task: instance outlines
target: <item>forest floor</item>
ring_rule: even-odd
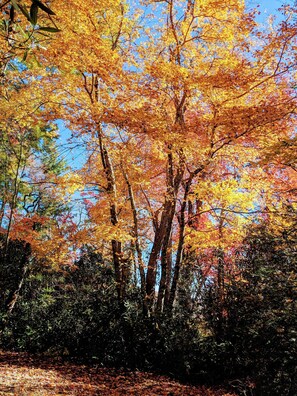
[[[148,373],[127,371],[95,367],[76,364],[46,357],[40,357],[23,353],[0,352],[0,395],[13,396],[29,395],[34,396],[62,395],[99,396],[135,395],[144,396],[177,396],[181,395],[186,396],[232,396],[234,395],[221,389],[215,389],[203,387],[196,387],[182,384],[166,377]]]

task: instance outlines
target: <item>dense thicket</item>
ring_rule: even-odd
[[[130,279],[124,310],[118,302],[112,265],[90,247],[86,246],[75,267],[66,267],[59,273],[45,269],[41,271],[37,263],[31,265],[22,289],[20,298],[10,316],[2,305],[1,316],[5,320],[1,335],[1,348],[48,353],[87,359],[98,364],[160,371],[169,373],[177,377],[198,382],[218,383],[222,381],[229,382],[240,394],[271,395],[296,395],[296,373],[297,334],[296,235],[294,228],[276,236],[270,233],[263,224],[251,230],[237,253],[238,272],[226,277],[222,302],[219,298],[218,284],[210,279],[201,289],[201,293],[193,302],[193,295],[187,294],[184,287],[175,305],[173,313],[156,315],[149,317],[143,315],[140,287]],[[21,276],[25,247],[20,241],[10,245],[11,253],[20,258],[12,267],[8,259],[4,274],[2,265],[1,290],[14,291]]]

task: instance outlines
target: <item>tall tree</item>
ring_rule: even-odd
[[[247,13],[243,1],[235,0],[224,2],[209,0],[201,2],[196,0],[148,2],[149,15],[141,19],[138,11],[129,9],[126,3],[116,0],[111,3],[89,1],[82,3],[73,0],[66,5],[57,0],[52,3],[57,11],[57,21],[63,21],[63,30],[43,49],[36,49],[36,56],[45,69],[36,68],[34,72],[39,76],[34,87],[43,91],[45,118],[62,118],[86,149],[86,161],[81,173],[92,196],[87,202],[89,220],[81,235],[110,254],[113,260],[119,300],[123,303],[129,278],[129,265],[133,254],[137,261],[146,312],[172,310],[180,280],[181,268],[186,265],[188,252],[199,254],[211,247],[218,249],[240,237],[241,218],[251,212],[272,210],[268,203],[273,202],[273,191],[278,179],[277,173],[257,169],[257,162],[266,147],[290,136],[295,126],[295,91],[292,87],[291,80],[295,64],[290,55],[295,36],[294,30],[279,29],[262,32],[257,29],[253,13]],[[218,260],[220,278],[223,285],[223,262]],[[149,252],[145,262],[143,251]]]

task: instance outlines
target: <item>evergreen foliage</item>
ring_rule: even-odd
[[[238,273],[228,279],[225,288],[222,322],[218,327],[218,320],[222,307],[217,304],[216,284],[211,282],[204,287],[199,304],[193,304],[193,309],[185,309],[185,293],[179,293],[180,297],[171,314],[161,314],[149,317],[143,316],[141,290],[136,284],[130,283],[124,308],[118,303],[113,266],[89,246],[85,246],[79,259],[73,267],[66,266],[59,273],[48,269],[41,270],[37,263],[31,265],[17,305],[6,321],[1,336],[1,348],[60,355],[82,359],[107,366],[125,367],[165,372],[181,379],[214,384],[227,380],[240,394],[263,395],[296,395],[297,316],[296,312],[296,235],[293,229],[277,236],[270,233],[264,225],[251,230],[237,254]],[[17,270],[13,273],[8,259],[5,272],[2,265],[2,279],[7,279],[6,290],[14,290],[13,282],[17,282]],[[10,251],[21,259],[25,247],[18,241]],[[6,311],[2,305],[2,316]]]

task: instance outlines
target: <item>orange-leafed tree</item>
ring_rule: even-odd
[[[220,1],[170,0],[146,3],[146,9],[134,10],[122,1],[102,2],[80,2],[73,0],[67,3],[56,0],[52,4],[56,11],[57,24],[63,21],[63,29],[45,47],[33,49],[42,68],[31,65],[38,78],[34,87],[44,95],[44,116],[50,119],[61,118],[85,148],[85,164],[79,172],[92,198],[86,200],[88,220],[80,235],[113,259],[119,301],[124,303],[133,261],[137,264],[145,312],[172,310],[181,278],[181,268],[191,265],[192,258],[212,248],[218,251],[239,241],[243,234],[242,227],[254,216],[268,211],[271,216],[275,192],[280,180],[278,172],[264,167],[259,170],[260,160],[283,141],[292,138],[295,125],[295,91],[292,85],[294,62],[291,52],[295,39],[293,26],[289,30],[283,25],[278,29],[261,32],[256,25],[253,13],[247,13],[243,0]],[[217,275],[223,278],[224,272],[222,267]],[[140,15],[148,10],[145,19]]]

